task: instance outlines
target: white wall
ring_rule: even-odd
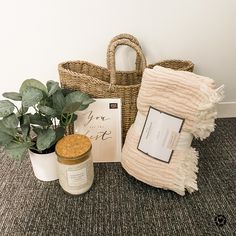
[[[22,81],[28,78],[34,78],[46,81],[50,79],[59,80],[57,69],[57,63],[67,60],[83,59],[104,66],[106,65],[106,48],[110,39],[117,34],[124,32],[133,34],[140,40],[149,64],[164,59],[189,59],[195,63],[195,72],[215,79],[218,85],[224,83],[226,87],[226,96],[220,110],[222,116],[236,116],[236,26],[236,0],[200,0],[196,1],[190,0],[121,0],[117,1],[111,0],[87,1],[75,0],[9,0],[0,2],[0,78],[1,82],[0,94],[6,91],[17,91]],[[126,49],[121,52],[130,58],[132,53]],[[122,60],[127,61],[119,51],[120,65]],[[130,61],[128,68],[133,65]]]

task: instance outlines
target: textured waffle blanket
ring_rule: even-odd
[[[155,187],[172,190],[181,195],[184,195],[186,190],[191,193],[197,190],[198,154],[196,150],[191,147],[192,137],[203,139],[207,138],[214,130],[215,124],[215,120],[217,116],[216,105],[223,97],[223,88],[215,89],[215,84],[213,80],[209,78],[197,75],[193,73],[184,71],[176,71],[158,66],[156,66],[152,69],[145,69],[143,76],[142,82],[137,101],[138,113],[135,122],[129,129],[122,152],[122,165],[129,174],[142,181]],[[138,144],[145,120],[150,106],[167,113],[185,119],[178,140],[177,144],[174,149],[170,162],[166,163],[150,157],[137,149]]]

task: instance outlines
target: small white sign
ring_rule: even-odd
[[[78,133],[86,135],[89,137],[92,143],[92,156],[94,162],[121,162],[121,99],[118,98],[114,99],[108,99],[95,99],[96,101],[88,106],[90,107],[85,110],[77,112],[77,119],[74,124],[74,133]]]
[[[184,122],[184,119],[165,113],[154,108],[150,107],[141,135],[137,148],[142,152],[153,158],[157,159],[161,161],[169,163],[174,149],[178,141],[180,131]]]

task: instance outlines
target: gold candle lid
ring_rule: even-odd
[[[71,160],[79,159],[81,158],[87,153],[91,150],[92,146],[90,139],[87,136],[78,134],[71,134],[73,135],[68,135],[64,137],[57,142],[55,150],[57,155],[61,158]]]

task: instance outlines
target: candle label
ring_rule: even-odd
[[[62,188],[67,192],[73,194],[80,194],[86,192],[91,186],[93,182],[94,175],[93,162],[91,156],[87,160],[82,163],[75,164],[71,165],[68,165],[58,162],[57,161],[58,169],[59,182]]]
[[[87,169],[85,168],[77,170],[71,170],[69,171],[68,169],[67,174],[68,185],[72,187],[79,187],[87,183]]]

